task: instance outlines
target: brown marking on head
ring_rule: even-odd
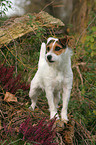
[[[47,48],[47,52],[49,52],[52,48],[52,52],[56,54],[56,55],[60,55],[60,54],[64,53],[66,48],[62,48],[64,47],[59,43],[59,41],[55,42],[56,43],[52,42],[49,44],[48,43],[46,50]],[[52,44],[54,43],[54,45]]]
[[[65,50],[62,46],[62,45],[57,42],[54,44],[53,50],[53,54],[54,53],[57,55],[59,55],[65,52]]]
[[[61,38],[60,37],[59,42],[63,47],[64,48],[66,48],[68,44],[69,40],[67,36],[63,37],[65,38]]]
[[[48,43],[46,47],[47,52],[48,52],[52,49],[53,43],[53,42],[49,43]]]

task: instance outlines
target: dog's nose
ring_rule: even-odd
[[[51,55],[48,55],[47,58],[49,62],[51,61],[52,57]]]

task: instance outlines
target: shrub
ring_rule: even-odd
[[[23,82],[21,82],[21,75],[19,74],[18,76],[14,77],[13,76],[14,70],[14,66],[10,67],[5,67],[4,65],[0,65],[0,84],[2,88],[2,90],[6,91],[4,92],[17,93],[15,92],[19,89],[23,89],[21,90],[25,91],[29,89],[29,85],[27,85]]]

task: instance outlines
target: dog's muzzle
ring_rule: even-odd
[[[52,55],[48,55],[47,58],[47,60],[51,63],[55,62],[53,61],[52,60]]]

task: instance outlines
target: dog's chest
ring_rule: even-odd
[[[57,73],[54,79],[53,84],[53,88],[57,90],[61,90],[63,88],[64,78],[63,74],[61,73]]]
[[[59,91],[63,88],[64,82],[64,72],[61,72],[53,68],[49,68],[49,67],[45,69],[42,70],[45,70],[41,73],[39,74],[41,74],[40,77],[40,83],[41,81],[40,85],[42,89],[49,88],[50,88],[51,86],[52,90],[56,90]]]

